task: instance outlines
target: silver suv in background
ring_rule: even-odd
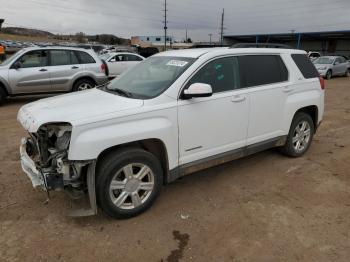
[[[344,58],[346,57],[338,56],[322,56],[313,61],[314,64],[319,73],[322,77],[324,77],[329,80],[330,79],[334,76],[343,76],[348,77],[349,75],[350,66],[349,62]]]
[[[87,50],[76,48],[54,47],[27,48],[18,52],[0,65],[0,104],[4,102],[7,97],[21,95],[27,95],[62,92],[78,91],[92,88],[92,87],[106,83],[108,80],[108,69],[106,63],[101,60],[92,50]]]

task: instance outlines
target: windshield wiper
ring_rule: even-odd
[[[122,89],[115,88],[111,89],[107,87],[107,90],[118,93],[119,94],[126,97],[131,98],[133,97],[133,94],[130,92],[126,91]]]

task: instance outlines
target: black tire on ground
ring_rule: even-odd
[[[347,69],[344,75],[344,77],[349,77],[350,75],[350,69]]]
[[[1,105],[6,101],[7,95],[6,91],[0,86],[0,105]]]
[[[292,157],[299,157],[303,155],[309,148],[311,144],[315,130],[314,124],[312,119],[309,114],[303,112],[299,112],[294,116],[287,139],[285,145],[281,148],[281,152],[286,155]],[[303,150],[300,151],[296,150],[295,146],[293,142],[293,138],[296,134],[296,130],[297,126],[301,127],[301,124],[305,121],[309,124],[310,130],[310,137]]]
[[[326,79],[329,80],[332,78],[332,71],[330,70],[328,70],[326,74]]]
[[[82,78],[84,79],[81,79],[75,82],[72,89],[73,92],[78,91],[87,90],[85,89],[90,89],[96,86],[95,82],[87,78]],[[87,87],[83,89],[83,86]]]
[[[163,171],[159,160],[152,154],[144,150],[137,148],[125,148],[112,152],[99,161],[96,172],[96,192],[97,202],[100,208],[108,215],[114,218],[129,218],[139,214],[150,208],[160,192],[163,182]],[[149,195],[142,200],[146,193],[141,190],[143,189],[137,189],[137,195],[141,198],[137,198],[142,201],[135,205],[132,198],[133,193],[129,192],[134,185],[128,181],[122,189],[109,190],[113,179],[114,183],[116,174],[121,174],[123,177],[118,181],[125,181],[126,175],[124,172],[124,168],[131,164],[140,164],[149,168],[153,174],[153,189],[149,191]],[[128,205],[130,205],[128,210],[125,206],[118,206],[112,202],[115,201],[123,194],[128,195],[126,199],[122,201]],[[136,168],[135,175],[140,171],[134,166],[132,170]],[[149,172],[147,176],[152,176]],[[142,179],[137,181],[141,183]]]

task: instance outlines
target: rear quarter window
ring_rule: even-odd
[[[78,53],[79,60],[81,64],[87,64],[96,63],[95,59],[90,55],[88,53],[81,51],[76,52]]]
[[[304,78],[308,79],[312,78],[316,78],[319,77],[318,71],[317,71],[315,67],[306,54],[292,54],[291,56],[297,66],[301,72]]]

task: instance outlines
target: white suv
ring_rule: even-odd
[[[87,191],[92,209],[76,211],[74,215],[96,214],[98,206],[111,217],[129,217],[137,215],[151,206],[159,193],[162,185],[190,173],[273,147],[280,147],[282,152],[289,156],[296,157],[303,155],[310,146],[313,136],[323,117],[324,107],[324,83],[304,51],[287,49],[251,48],[216,48],[172,51],[157,54],[145,60],[118,78],[101,88],[45,99],[23,106],[18,113],[18,120],[29,133],[29,138],[22,139],[21,152],[21,161],[24,172],[30,177],[34,186],[42,186],[46,191],[65,189],[77,198]]]

